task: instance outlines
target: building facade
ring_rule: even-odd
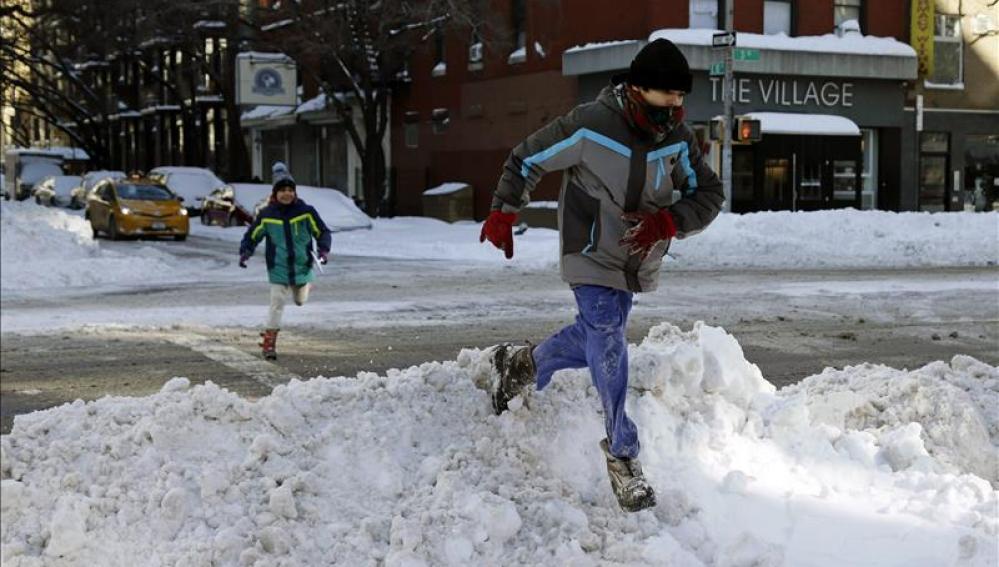
[[[994,179],[995,134],[999,132],[999,70],[997,66],[996,6],[984,0],[938,1],[933,8],[943,34],[934,43],[940,55],[937,68],[951,84],[942,86],[919,74],[918,54],[909,44],[913,8],[911,0],[823,0],[801,1],[742,0],[734,5],[734,20],[744,58],[735,63],[734,112],[763,119],[763,140],[733,148],[733,211],[821,209],[846,206],[890,210],[956,210],[976,207],[973,194]],[[720,166],[720,148],[709,136],[709,122],[722,113],[721,78],[711,71],[722,55],[710,47],[712,31],[724,27],[724,0],[616,3],[564,0],[560,2],[497,2],[497,7],[510,13],[511,47],[491,50],[476,37],[449,37],[414,54],[411,85],[397,93],[393,119],[393,167],[398,212],[419,215],[422,191],[446,182],[466,182],[474,186],[476,219],[487,215],[490,197],[509,151],[526,136],[576,104],[591,100],[651,37],[668,37],[688,56],[695,77],[694,88],[685,102],[688,119],[702,137],[707,158]],[[558,176],[548,176],[532,198],[549,201],[557,197]],[[960,22],[960,61],[954,77],[953,20]],[[917,130],[915,94],[922,94],[922,131]],[[980,35],[968,35],[973,25]]]

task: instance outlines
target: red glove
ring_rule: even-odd
[[[505,213],[500,210],[493,210],[484,222],[480,236],[480,242],[484,242],[487,239],[496,247],[504,250],[506,258],[509,259],[513,257],[513,240],[512,227],[517,219],[517,213]]]
[[[625,232],[624,236],[618,243],[628,249],[629,254],[640,254],[643,261],[652,249],[660,241],[667,240],[675,236],[677,231],[671,213],[665,209],[660,209],[655,212],[639,211],[625,214],[622,218],[627,221],[637,223]]]

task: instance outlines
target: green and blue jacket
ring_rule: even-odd
[[[315,238],[320,253],[328,253],[331,247],[331,232],[314,208],[297,198],[293,203],[286,205],[274,202],[262,209],[243,237],[240,248],[240,255],[248,257],[252,255],[260,241],[266,239],[265,256],[270,283],[286,285],[303,285],[312,281],[315,277],[312,269],[314,261],[310,253],[312,241]]]

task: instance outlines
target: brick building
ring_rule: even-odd
[[[733,159],[733,210],[814,209],[847,206],[893,210],[953,210],[967,207],[970,187],[994,183],[999,137],[999,69],[996,7],[984,1],[938,1],[935,15],[941,35],[934,40],[946,86],[917,75],[917,54],[909,46],[910,0],[739,0],[733,9],[741,44],[755,47],[760,60],[737,62],[735,112],[765,117],[763,142],[735,148]],[[491,194],[510,149],[530,133],[579,102],[591,100],[612,75],[622,71],[654,32],[670,38],[686,53],[695,76],[694,90],[686,101],[688,121],[703,135],[708,159],[718,162],[719,147],[707,139],[708,123],[721,112],[720,82],[709,69],[721,57],[710,48],[710,30],[724,27],[724,0],[639,0],[611,3],[593,0],[538,1],[504,0],[495,5],[509,14],[511,47],[502,51],[482,47],[477,38],[448,36],[417,51],[410,66],[411,84],[397,91],[393,102],[392,141],[394,199],[397,214],[421,214],[421,192],[446,182],[466,182],[474,187],[475,215],[479,220],[487,214]],[[556,200],[559,176],[547,176],[532,198]],[[786,126],[820,124],[830,116],[843,127],[817,131]],[[923,133],[916,132],[915,95],[924,94]]]

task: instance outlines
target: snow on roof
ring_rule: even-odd
[[[287,106],[259,105],[241,115],[241,120],[247,120],[273,118],[291,113],[294,108]]]
[[[631,40],[621,40],[602,42],[594,42],[572,47],[566,50],[565,53],[574,53],[596,49],[600,49],[613,46],[635,44],[641,40],[633,39]]]
[[[64,159],[71,160],[86,160],[90,159],[86,151],[80,148],[75,148],[60,146],[55,146],[47,149],[51,151],[59,153]]]
[[[261,26],[261,31],[270,31],[284,27],[294,22],[294,19],[286,19],[278,21],[272,23]]]
[[[226,26],[225,22],[216,20],[200,20],[196,22],[191,26],[195,29],[214,29],[225,28]]]
[[[237,59],[267,60],[270,61],[292,61],[291,57],[284,53],[266,52],[246,51],[248,52],[241,52],[237,54]]]
[[[742,47],[789,51],[800,51],[830,53],[842,53],[905,57],[916,57],[915,50],[909,45],[889,37],[862,36],[856,33],[850,33],[839,36],[835,34],[827,34],[819,36],[809,36],[789,37],[783,34],[775,34],[771,35],[737,32],[737,46]],[[709,29],[661,29],[653,32],[649,37],[650,42],[663,37],[677,44],[711,46],[712,36],[721,31]]]
[[[751,118],[761,121],[761,132],[765,134],[797,134],[843,136],[860,136],[859,126],[850,119],[842,116],[818,114],[759,112],[752,112],[742,115]]]
[[[467,188],[472,187],[468,184],[463,182],[447,182],[427,190],[423,192],[423,195],[428,196],[451,194]]]
[[[320,93],[320,94],[301,104],[295,111],[296,114],[308,112],[320,111],[326,109],[327,100],[326,93]]]

